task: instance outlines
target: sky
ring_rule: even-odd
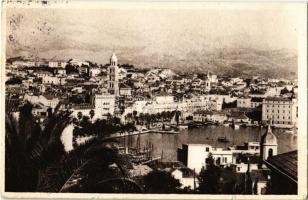
[[[6,50],[7,57],[24,56],[31,56],[43,58],[66,59],[73,58],[84,59],[100,63],[106,63],[114,50],[118,56],[119,62],[125,62],[152,65],[164,62],[175,63],[179,59],[197,59],[218,49],[229,48],[250,48],[262,50],[291,49],[297,49],[297,18],[296,11],[287,6],[278,6],[257,9],[251,6],[243,9],[222,9],[222,7],[207,9],[207,7],[201,8],[179,8],[175,7],[158,9],[149,7],[140,7],[125,9],[107,8],[85,9],[67,8],[63,9],[47,8],[29,8],[7,9],[7,46]]]

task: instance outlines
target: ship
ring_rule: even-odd
[[[225,137],[218,137],[217,141],[220,142],[224,143],[228,143],[231,141],[228,139],[224,136]]]

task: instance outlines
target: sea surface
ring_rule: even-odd
[[[227,148],[230,146],[243,144],[245,142],[259,142],[262,135],[266,132],[266,128],[260,128],[252,127],[242,128],[235,130],[231,127],[217,126],[207,126],[209,127],[181,130],[179,134],[169,134],[149,133],[140,135],[140,149],[153,145],[152,157],[157,157],[162,156],[164,161],[173,161],[177,160],[177,149],[183,146],[181,144],[209,144],[214,147],[218,147]],[[298,149],[297,148],[297,136],[287,133],[286,133],[281,129],[273,129],[273,133],[277,136],[278,144],[278,154]],[[138,139],[138,135],[132,136],[126,136],[125,140],[124,138],[119,139],[122,144],[127,144],[131,147],[137,147]],[[225,137],[231,141],[228,143],[222,143],[217,141],[217,137]]]

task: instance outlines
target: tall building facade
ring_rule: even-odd
[[[115,111],[116,103],[116,99],[115,95],[105,94],[97,94],[96,93],[94,102],[95,108],[95,114],[96,112],[97,116],[100,116],[108,114],[114,115]]]
[[[273,124],[276,125],[297,125],[298,113],[298,107],[297,100],[294,98],[271,97],[270,97],[263,99],[262,108],[262,122],[264,123],[268,123],[272,120]]]
[[[110,65],[108,66],[107,73],[108,80],[106,81],[108,82],[107,87],[108,91],[110,94],[118,96],[119,94],[119,68],[117,62],[118,61],[116,56],[114,52],[110,59]]]

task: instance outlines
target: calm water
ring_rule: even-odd
[[[182,147],[182,144],[188,143],[205,144],[209,144],[215,147],[220,147],[227,148],[228,146],[242,144],[248,141],[260,141],[260,135],[264,134],[267,128],[258,128],[252,127],[242,128],[235,130],[229,127],[217,126],[211,126],[213,127],[199,128],[186,130],[182,130],[180,134],[152,134],[154,133],[140,135],[140,145],[142,150],[149,142],[153,144],[154,148],[152,155],[155,157],[163,155],[163,160],[168,161],[177,159],[177,148]],[[277,137],[278,141],[278,153],[282,153],[297,149],[297,137],[290,134],[283,133],[282,130],[274,129],[273,132]],[[128,136],[127,141],[128,145],[132,147],[137,147],[137,136]],[[221,143],[217,141],[217,137],[226,136],[230,141],[230,143]],[[123,143],[124,139],[120,139]]]

